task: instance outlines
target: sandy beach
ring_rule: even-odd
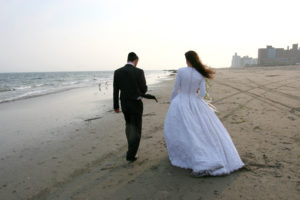
[[[163,126],[165,116],[169,106],[174,80],[166,80],[151,86],[149,93],[156,95],[159,102],[144,100],[143,132],[137,161],[129,165],[124,159],[127,145],[124,129],[124,120],[122,114],[116,114],[110,108],[103,114],[93,119],[85,117],[79,120],[71,122],[61,120],[57,117],[60,125],[45,131],[42,136],[29,139],[22,136],[22,129],[11,136],[7,135],[5,129],[1,127],[0,178],[0,199],[7,200],[29,199],[62,200],[74,199],[78,200],[119,199],[129,200],[144,199],[187,199],[195,200],[218,199],[233,200],[237,199],[262,200],[276,199],[297,200],[300,194],[300,66],[286,66],[282,67],[259,67],[235,69],[218,69],[215,79],[210,82],[209,94],[213,99],[212,103],[217,107],[218,115],[230,134],[242,159],[245,164],[244,168],[227,176],[195,178],[190,175],[191,171],[174,167],[170,164],[164,139]],[[18,126],[22,123],[32,126],[32,134],[37,134],[44,124],[36,124],[32,122],[36,113],[32,112],[27,121],[18,121],[17,111],[10,117],[16,120],[9,125]],[[24,112],[36,103],[31,99],[17,104]],[[10,141],[8,137],[21,137],[20,141],[12,144],[2,141]],[[10,104],[0,106],[2,112],[10,113]],[[107,108],[112,107],[112,100],[107,100],[102,103]],[[68,109],[66,101],[57,108],[61,110]],[[49,115],[55,117],[55,108],[50,107]],[[47,101],[39,100],[41,107],[48,106]],[[0,120],[2,124],[7,124],[4,116],[0,114]],[[61,102],[62,96],[55,97]]]

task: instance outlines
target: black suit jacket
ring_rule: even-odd
[[[147,91],[147,87],[144,72],[143,70],[133,66],[133,65],[128,64],[123,67],[116,70],[114,73],[113,88],[114,88],[113,97],[114,105],[114,109],[119,109],[119,91],[121,92],[120,96],[123,113],[124,111],[129,112],[142,112],[142,104],[141,100],[137,100],[140,96],[145,94]]]

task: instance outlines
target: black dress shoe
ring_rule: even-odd
[[[127,163],[131,163],[137,160],[138,156],[133,157],[135,158],[129,159],[125,159],[129,162]]]

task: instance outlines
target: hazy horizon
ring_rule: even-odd
[[[42,1],[34,0],[0,0],[0,72],[44,72],[67,71],[110,71],[125,65],[128,52],[133,51],[139,55],[140,61],[138,66],[146,70],[160,70],[175,69],[185,66],[184,53],[189,50],[196,50],[204,64],[217,68],[230,66],[232,57],[235,52],[242,56],[257,57],[258,48],[265,48],[268,44],[278,48],[285,48],[299,42],[300,28],[297,24],[299,9],[297,0],[276,1],[266,0],[246,0],[242,2],[237,0],[230,0],[226,1],[216,0],[205,2],[194,0],[179,1],[173,0],[157,1],[159,0],[146,1],[130,0],[126,1],[116,0],[46,0]]]

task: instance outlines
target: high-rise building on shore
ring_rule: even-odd
[[[286,50],[283,48],[275,48],[271,46],[267,46],[266,48],[262,48],[258,49],[258,65],[261,66],[272,66],[289,65],[293,65],[300,64],[300,48],[298,48],[298,44],[293,44],[291,50],[288,46]]]
[[[235,53],[232,58],[232,62],[231,67],[236,68],[234,67],[239,67],[256,66],[257,64],[257,59],[249,57],[250,56],[246,56],[240,57],[242,56],[237,55],[237,53]]]

